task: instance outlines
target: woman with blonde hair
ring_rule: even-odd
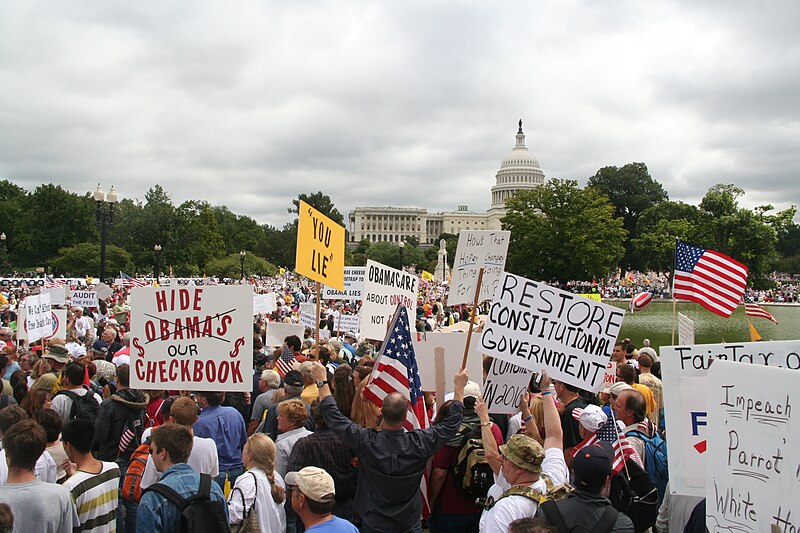
[[[289,459],[292,449],[297,441],[312,433],[305,426],[308,416],[308,412],[305,403],[297,397],[282,401],[277,407],[278,414],[277,421],[279,434],[275,442],[277,450],[276,454],[275,469],[282,477],[288,472]]]
[[[279,473],[275,472],[276,445],[266,434],[256,433],[249,438],[242,451],[242,461],[248,471],[238,477],[228,499],[229,519],[231,524],[241,524],[251,513],[255,513],[262,533],[286,531],[285,496],[285,482]]]

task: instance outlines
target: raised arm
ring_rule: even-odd
[[[475,403],[475,410],[479,417],[481,425],[481,437],[486,459],[495,474],[499,474],[501,465],[501,460],[497,444],[492,433],[492,422],[489,417],[488,408],[481,398]]]
[[[543,411],[545,432],[544,449],[553,448],[563,449],[563,432],[559,413],[553,399],[553,395],[550,391],[551,379],[544,369],[542,372],[542,378],[540,387],[543,395]]]
[[[326,425],[339,435],[351,449],[356,450],[360,449],[360,444],[362,436],[370,430],[362,428],[346,417],[341,413],[332,397],[330,388],[327,382],[327,370],[321,363],[315,362],[313,367],[312,376],[317,383],[326,382],[319,389],[319,408],[324,418]]]

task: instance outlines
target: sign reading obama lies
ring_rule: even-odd
[[[253,291],[250,285],[179,287],[152,287],[134,288],[131,293],[131,388],[246,392],[252,390],[252,351]]]
[[[598,302],[505,272],[495,296],[477,349],[486,354],[536,372],[546,369],[552,378],[591,392],[597,392],[602,386],[607,365],[624,316],[624,310]]]

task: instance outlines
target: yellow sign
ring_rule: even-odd
[[[601,295],[596,293],[580,293],[582,294],[577,294],[580,296],[597,301],[597,302],[601,302]]]
[[[434,277],[432,273],[423,270],[421,276],[423,280],[428,281],[428,282],[433,281]]]
[[[341,226],[305,202],[301,201],[299,209],[299,219],[295,270],[302,275],[325,284],[337,290],[344,291],[344,266],[345,228]]]

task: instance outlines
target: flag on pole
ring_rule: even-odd
[[[275,361],[274,368],[279,374],[282,380],[288,372],[292,370],[296,358],[293,352],[288,346],[284,345],[281,356]]]
[[[123,281],[123,287],[131,288],[132,287],[146,287],[152,284],[146,280],[138,278],[133,278],[120,270],[120,277]]]
[[[760,306],[756,304],[749,304],[745,303],[745,311],[747,316],[762,318],[768,319],[776,324],[779,322],[770,313]]]
[[[751,342],[757,342],[762,340],[762,338],[759,333],[755,328],[750,320],[748,318],[748,323]]]
[[[635,456],[638,457],[637,452],[625,435],[621,434],[613,416],[593,434],[589,435],[584,441],[576,445],[573,454],[574,458],[584,446],[591,445],[599,441],[605,441],[612,445],[614,452],[614,459],[612,465],[612,475],[616,475],[624,466],[625,461]]]
[[[377,358],[369,383],[362,393],[368,400],[381,408],[384,397],[393,392],[397,392],[409,399],[409,407],[404,425],[405,430],[424,429],[430,426],[425,405],[412,338],[413,333],[409,325],[408,310],[399,304]],[[428,496],[427,469],[422,478],[420,487],[423,501],[423,516],[430,515]]]
[[[673,282],[673,294],[675,298],[696,302],[708,310],[726,318],[730,316],[741,301],[746,285],[748,270],[745,265],[721,253],[685,244],[678,240],[676,250],[675,272]]]
[[[63,286],[63,281],[59,281],[55,280],[52,276],[46,274],[45,278],[45,282],[42,288],[49,289],[59,288]]]
[[[634,311],[639,311],[645,308],[653,299],[653,294],[650,292],[640,292],[634,296],[631,300],[630,305],[630,310],[633,314]]]

